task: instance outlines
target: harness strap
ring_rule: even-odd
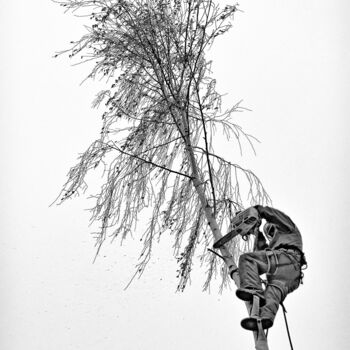
[[[304,276],[303,269],[304,271],[307,267],[307,264],[304,255],[304,253],[301,253],[301,255],[298,260],[293,254],[286,251],[285,251],[283,247],[280,251],[287,256],[290,260],[290,262],[288,263],[279,264],[279,266],[295,265],[294,266],[295,270],[299,270],[300,272],[300,279],[299,277],[300,284],[303,284],[303,280]]]
[[[296,263],[290,262],[288,263],[280,263],[275,266],[279,267],[293,265]]]
[[[293,265],[296,270],[300,269],[301,271],[301,262],[292,254],[288,252],[281,249],[275,250],[270,249],[266,249],[267,263],[268,265],[267,270],[267,274],[275,275],[277,272],[279,267]],[[286,255],[289,260],[289,262],[283,263],[279,263],[277,255],[277,251],[278,251],[283,254]],[[276,269],[272,274],[271,271],[272,265],[270,259],[271,255],[275,257],[276,265],[275,263]]]
[[[267,282],[266,281],[266,286],[272,286],[280,290],[282,297],[284,293],[283,289],[279,286],[279,285]]]
[[[270,249],[266,249],[267,265],[268,263],[267,271],[266,273],[268,274],[275,275],[277,272],[279,266],[281,266],[278,261],[278,258],[275,250]],[[273,256],[274,256],[276,262],[275,267],[276,265],[276,269],[272,274],[271,271],[272,266],[271,262],[270,257]]]

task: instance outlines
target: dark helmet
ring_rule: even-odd
[[[263,228],[264,233],[267,237],[267,238],[271,240],[274,236],[277,230],[277,226],[271,223],[267,222],[265,224]]]

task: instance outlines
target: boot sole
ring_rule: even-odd
[[[246,318],[241,321],[241,325],[244,329],[254,331],[258,331],[258,321],[256,318],[250,317],[248,318]],[[272,327],[273,323],[270,319],[263,319],[265,318],[261,319],[261,324],[263,329],[267,329],[271,327]]]
[[[253,296],[255,295],[247,291],[241,290],[237,290],[236,293],[236,295],[239,299],[250,302],[253,302]],[[265,298],[259,297],[260,301],[260,307],[264,306],[266,302]]]

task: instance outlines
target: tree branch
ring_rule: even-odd
[[[155,163],[150,160],[145,159],[137,155],[128,153],[121,149],[117,146],[113,146],[109,144],[106,144],[108,147],[119,151],[121,153],[131,157],[139,160],[145,163],[150,164],[156,167],[167,171],[172,173],[180,175],[184,177],[186,177],[192,180],[192,176],[170,169],[161,165]]]

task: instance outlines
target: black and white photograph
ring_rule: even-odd
[[[1,55],[0,60],[0,148],[2,164],[0,182],[1,223],[0,348],[6,350],[283,350],[348,350],[350,341],[348,326],[350,309],[348,264],[350,191],[350,125],[347,105],[350,100],[350,3],[346,1],[255,0],[235,2],[218,0],[20,0],[1,3],[0,20]]]

